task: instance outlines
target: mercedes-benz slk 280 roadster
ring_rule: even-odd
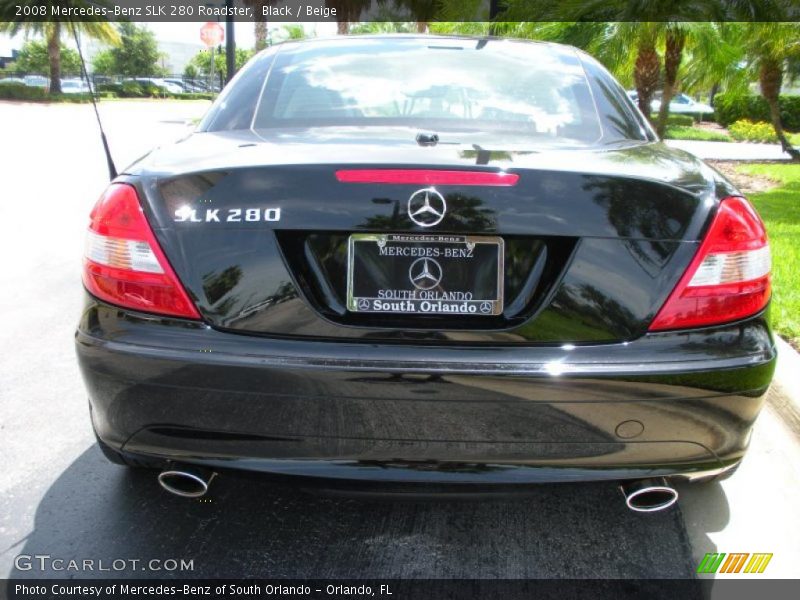
[[[588,480],[625,480],[631,506],[645,511],[674,502],[671,479],[707,480],[729,474],[741,461],[772,375],[776,354],[768,320],[770,256],[764,226],[754,209],[731,184],[699,159],[663,145],[616,81],[594,59],[568,46],[492,39],[384,36],[311,41],[274,46],[253,58],[219,96],[193,134],[141,158],[111,183],[91,213],[83,274],[86,302],[76,335],[78,358],[88,391],[93,425],[104,453],[115,462],[164,468],[162,485],[189,496],[205,492],[209,473],[224,468],[352,480],[503,484]]]

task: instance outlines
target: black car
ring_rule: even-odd
[[[419,36],[381,36],[285,43],[261,52],[240,71],[190,137],[154,151],[125,170],[102,195],[91,215],[83,279],[87,294],[75,341],[100,446],[115,463],[161,468],[160,482],[184,496],[204,494],[211,473],[227,468],[302,476],[401,483],[478,484],[622,480],[631,508],[651,511],[676,501],[670,479],[705,481],[730,474],[741,461],[773,373],[776,351],[768,321],[770,254],[764,226],[753,208],[731,184],[697,158],[662,144],[623,90],[597,61],[569,46],[505,40]]]

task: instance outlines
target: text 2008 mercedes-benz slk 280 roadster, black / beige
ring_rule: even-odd
[[[770,254],[763,223],[748,201],[718,173],[693,156],[662,144],[620,86],[594,58],[561,45],[483,38],[376,36],[279,44],[259,54],[235,76],[191,135],[140,158],[113,181],[91,212],[83,272],[86,302],[75,337],[98,443],[114,462],[159,468],[163,487],[191,497],[206,492],[209,474],[226,468],[320,478],[414,484],[517,484],[618,479],[632,509],[657,510],[675,502],[674,479],[705,481],[729,475],[741,461],[773,373],[776,351],[768,321]]]

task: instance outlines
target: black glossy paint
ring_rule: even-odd
[[[526,146],[515,140],[465,133],[448,143],[420,146],[414,129],[398,127],[325,127],[251,131],[231,107],[241,103],[243,115],[257,87],[247,75],[210,113],[198,133],[152,153],[127,169],[119,179],[136,187],[160,245],[204,318],[200,323],[129,312],[88,298],[76,335],[79,362],[89,392],[93,423],[102,441],[123,452],[216,465],[296,474],[395,480],[516,482],[631,478],[657,474],[684,475],[726,468],[741,459],[774,369],[775,352],[766,313],[738,322],[699,330],[650,334],[646,330],[694,255],[721,199],[737,192],[723,177],[693,157],[657,142],[614,80],[589,58],[582,58],[603,111],[625,116],[615,131],[639,132],[609,145],[564,149]],[[505,312],[492,318],[348,313],[344,308],[347,237],[354,232],[423,232],[502,236],[505,243]],[[442,223],[426,231],[407,217],[406,202],[422,185],[353,184],[336,181],[337,168],[399,168],[514,172],[520,179],[514,187],[440,185],[449,209]],[[175,222],[175,211],[280,208],[280,221],[237,222]],[[269,50],[247,72],[266,74],[274,56]]]
[[[454,322],[446,317],[410,320],[342,314],[344,269],[341,252],[350,231],[389,232],[424,231],[409,220],[404,205],[420,185],[367,185],[336,182],[335,170],[340,167],[408,166],[476,169],[455,147],[422,148],[409,136],[401,144],[396,131],[374,133],[382,140],[367,142],[347,132],[306,130],[282,135],[281,143],[258,142],[251,132],[254,146],[226,146],[246,134],[198,134],[168,150],[159,151],[127,177],[145,198],[164,250],[207,321],[221,328],[262,334],[342,338],[394,339],[411,329],[426,331],[428,340],[451,339],[460,330],[482,331],[474,342],[567,342],[629,340],[642,334],[688,264],[717,201],[733,192],[730,186],[696,159],[656,143],[617,150],[549,152],[534,156],[505,153],[502,161],[481,168],[519,173],[519,184],[511,188],[437,186],[448,202],[448,215],[435,232],[501,235],[509,239],[506,303],[514,303],[527,273],[514,271],[513,246],[540,244],[547,248],[543,279],[515,315],[504,318]],[[198,212],[235,207],[282,210],[279,223],[175,223],[174,212],[186,206]],[[340,253],[326,277],[320,277],[313,237]],[[188,165],[177,161],[208,147],[213,136],[214,155],[198,162],[201,169],[182,176],[173,172]],[[255,166],[280,161],[281,166]],[[301,156],[309,164],[294,164]]]
[[[113,447],[134,453],[247,469],[321,476],[399,480],[512,482],[631,478],[652,474],[683,474],[722,468],[740,461],[774,369],[775,351],[764,316],[732,325],[691,332],[650,334],[632,343],[567,347],[389,345],[271,339],[220,332],[205,325],[130,313],[89,300],[76,337],[79,361],[91,401],[93,423],[100,437]]]

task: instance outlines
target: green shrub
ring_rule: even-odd
[[[119,84],[111,84],[102,86],[104,90],[115,92],[118,96],[126,98],[138,98],[149,97],[153,98],[164,97],[165,93],[162,89],[150,82],[127,80]]]
[[[714,107],[717,121],[726,127],[737,121],[745,119],[756,122],[761,121],[770,122],[771,118],[768,104],[762,96],[752,95],[716,94],[714,101]],[[781,118],[784,128],[789,131],[800,131],[800,96],[794,96],[785,95],[779,97],[779,103]]]
[[[119,97],[130,98],[164,98],[170,95],[162,88],[150,82],[144,81],[127,80],[119,84],[111,84],[103,86],[103,90],[114,91]]]
[[[694,118],[690,115],[680,115],[677,114],[673,115],[668,115],[667,125],[682,126],[692,126],[694,123]]]
[[[770,123],[762,121],[755,122],[745,119],[734,122],[728,129],[730,134],[735,140],[760,143],[775,143],[778,141],[773,127]]]
[[[120,85],[120,89],[118,93],[121,97],[131,98],[132,97],[144,97],[146,94],[142,86],[138,81],[128,80],[121,83]]]
[[[168,97],[172,99],[189,100],[214,100],[215,95],[211,93],[183,93],[179,94],[169,94]]]
[[[667,119],[667,126],[676,126],[691,127],[694,123],[694,118],[690,115],[674,114],[670,114]],[[657,122],[658,116],[657,114],[652,114],[652,122]]]
[[[97,92],[101,94],[106,93],[110,93],[118,96],[123,93],[123,88],[122,84],[116,83],[101,83],[96,86]]]
[[[9,84],[0,84],[0,99],[40,102],[67,103],[83,103],[91,101],[91,95],[87,93],[83,94],[64,94],[50,95],[44,88],[29,86],[19,83],[11,83]]]
[[[214,94],[208,93],[193,93],[171,94],[153,84],[146,82],[139,82],[130,80],[119,84],[101,84],[97,86],[97,97],[102,99],[121,98],[164,98],[184,100],[214,100]],[[51,95],[44,88],[28,86],[21,83],[0,83],[0,99],[27,101],[38,101],[72,103],[91,102],[91,95],[87,93]]]
[[[47,92],[45,88],[28,86],[22,83],[7,83],[0,85],[0,98],[14,100],[42,100],[47,98]]]
[[[144,95],[151,98],[159,98],[167,96],[167,92],[161,88],[152,83],[148,82],[142,82],[140,84],[144,92]]]

